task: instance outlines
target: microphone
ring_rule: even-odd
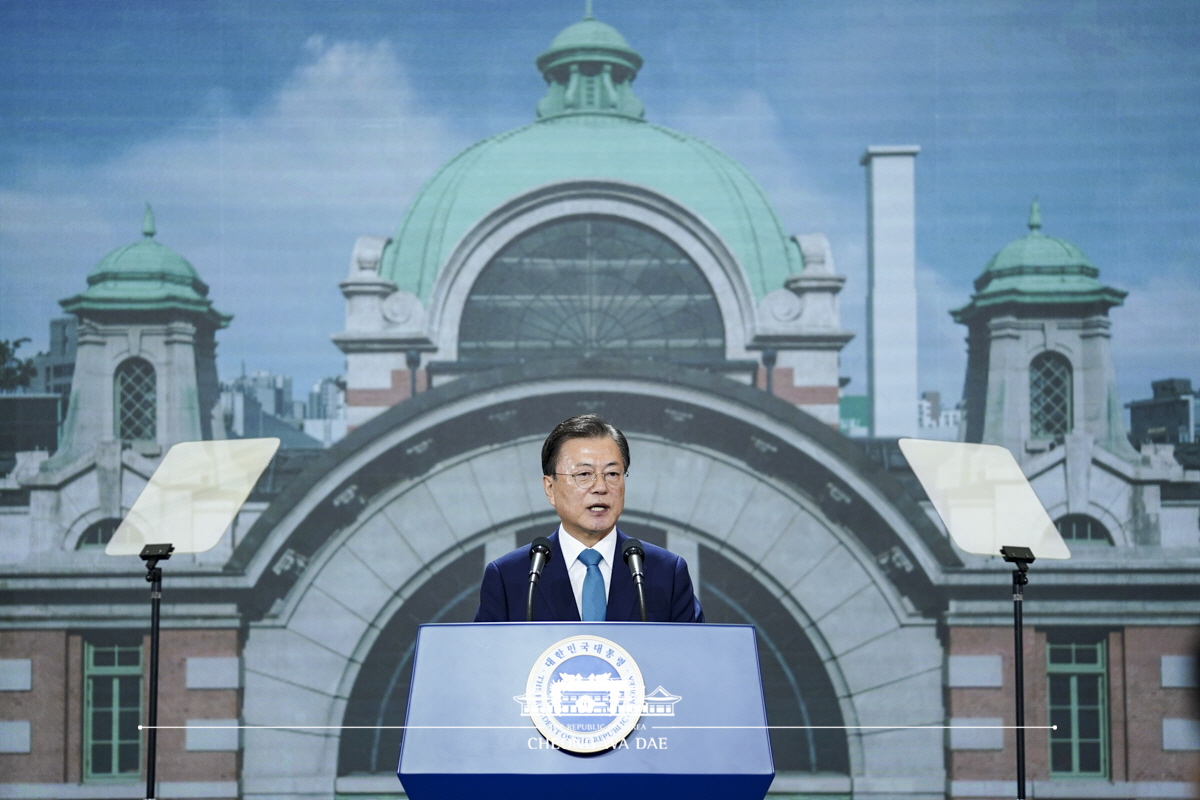
[[[637,591],[641,621],[647,623],[647,613],[644,586],[644,574],[643,567],[645,553],[641,541],[631,538],[626,541],[622,553],[623,559],[630,569],[632,578]]]
[[[552,546],[550,540],[545,537],[538,537],[530,544],[530,567],[526,609],[526,621],[531,623],[533,616],[533,606],[534,590],[544,567],[552,558]]]

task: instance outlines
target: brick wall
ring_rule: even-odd
[[[1107,634],[1110,780],[1115,781],[1190,781],[1196,778],[1200,753],[1189,751],[1165,751],[1163,745],[1163,718],[1188,718],[1196,712],[1191,688],[1162,686],[1162,655],[1193,656],[1198,635],[1194,627],[1128,627]],[[1012,628],[998,627],[955,627],[948,630],[948,656],[999,656],[1001,686],[965,687],[948,686],[946,700],[949,718],[1000,718],[1005,726],[1015,724]],[[1003,731],[1003,749],[950,750],[947,757],[951,780],[1012,780],[1015,776],[1015,731]],[[1025,656],[1025,712],[1027,725],[1048,725],[1048,683],[1046,665],[1046,631],[1026,626],[1022,636]],[[1049,779],[1047,731],[1033,730],[1026,732],[1026,760],[1028,781]]]
[[[28,721],[30,725],[30,753],[0,753],[0,783],[78,783],[82,780],[84,636],[61,630],[43,631],[0,631],[0,657],[10,664],[29,659],[31,677],[29,690],[0,690],[0,721]],[[184,726],[188,720],[237,719],[240,713],[240,690],[236,688],[187,689],[187,658],[236,658],[240,650],[237,630],[163,630],[160,647],[159,725]],[[160,730],[158,736],[158,779],[164,781],[229,781],[238,779],[239,757],[237,751],[187,751],[185,730]],[[143,721],[147,712],[145,699],[149,684],[149,636],[143,638]]]
[[[0,753],[0,774],[5,782],[62,782],[67,779],[65,731],[69,722],[67,711],[68,703],[67,635],[65,631],[0,631],[0,658],[16,661],[30,660],[30,689],[0,691],[0,721],[28,721],[30,725],[30,753]]]

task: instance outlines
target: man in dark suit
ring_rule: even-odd
[[[621,557],[628,537],[615,527],[624,505],[625,478],[630,464],[628,444],[621,431],[594,414],[571,417],[554,428],[542,448],[543,488],[560,519],[560,527],[549,537],[552,553],[535,590],[533,616],[534,621],[640,621],[634,582]],[[704,615],[692,587],[686,561],[664,549],[645,542],[644,581],[648,622],[704,622]],[[475,622],[524,621],[530,568],[530,546],[515,550],[486,565]]]

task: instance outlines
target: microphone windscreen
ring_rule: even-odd
[[[631,556],[635,555],[641,557],[645,557],[644,549],[641,542],[637,539],[629,538],[623,547],[622,554],[623,559],[627,564]]]
[[[532,558],[535,554],[540,553],[544,556],[544,560],[548,563],[552,556],[552,546],[550,540],[546,537],[538,537],[530,544],[530,557]]]

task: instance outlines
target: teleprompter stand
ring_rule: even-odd
[[[162,569],[158,565],[160,561],[169,559],[175,547],[171,544],[151,544],[144,547],[139,556],[146,562],[147,573],[145,580],[151,584],[151,641],[148,710],[146,800],[155,800],[158,681],[159,669],[160,617],[162,589]]]
[[[1014,614],[1014,682],[1015,704],[1017,784],[1017,800],[1025,800],[1025,740],[1023,638],[1023,590],[1028,581],[1028,567],[1035,559],[1032,550],[1026,547],[1006,546],[1001,548],[1001,553],[1005,561],[1013,564],[1015,568],[1012,573]]]
[[[992,557],[999,555],[1014,567],[1012,575],[1014,612],[1014,677],[1017,780],[1016,800],[1026,800],[1023,635],[1023,588],[1028,582],[1028,568],[1036,558],[1069,559],[1070,552],[1011,453],[1006,449],[993,445],[908,439],[900,439],[899,445],[955,544],[966,553]]]
[[[172,554],[205,553],[215,546],[231,523],[279,446],[279,439],[268,439],[186,442],[174,445],[168,452],[106,546],[105,553],[112,556],[138,555],[146,564],[146,580],[151,586],[151,642],[147,725],[142,726],[146,734],[146,799],[154,800],[156,791],[157,720],[162,580],[161,562],[170,558]]]

